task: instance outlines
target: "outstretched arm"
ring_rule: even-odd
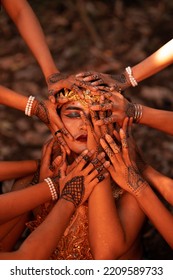
[[[163,196],[166,201],[168,201],[172,206],[173,204],[173,180],[170,178],[162,174],[149,165],[147,165],[142,174],[144,177],[149,183],[152,186]]]
[[[165,68],[171,64],[172,64],[173,60],[173,39],[172,39],[164,45],[151,55],[145,59],[141,62],[134,66],[132,68],[133,75],[137,82],[139,82],[151,76]]]
[[[173,125],[172,127],[173,112],[171,111],[160,110],[152,108],[145,106],[142,105],[142,116],[140,120],[139,119],[139,124],[142,124],[156,129],[171,135],[173,135]]]
[[[173,227],[173,216],[169,211],[159,199],[145,180],[140,174],[136,166],[132,165],[129,155],[128,145],[125,133],[121,128],[120,132],[120,136],[122,145],[122,153],[120,149],[110,136],[106,136],[106,141],[102,140],[102,145],[106,152],[113,155],[110,158],[112,165],[109,169],[110,172],[115,181],[124,189],[133,195],[137,201],[141,208],[171,247],[173,248],[173,239],[172,235]]]
[[[109,103],[104,102],[101,107],[101,105],[92,105],[91,108],[92,110],[97,111],[102,110],[103,112],[109,109],[110,110],[112,111],[112,115],[109,117],[102,119],[97,120],[96,123],[97,125],[101,126],[104,124],[108,124],[112,123],[117,122],[121,125],[123,121],[126,117],[132,117],[134,122],[148,126],[169,134],[173,136],[173,125],[172,127],[173,112],[171,111],[161,110],[138,104],[131,102],[128,101],[122,94],[118,93],[114,90],[110,95],[109,99]]]
[[[0,253],[0,259],[48,259],[55,248],[57,244],[69,222],[70,218],[73,213],[75,209],[74,205],[70,202],[61,199],[57,203],[42,224],[33,232],[29,236],[23,243],[19,249],[19,250],[12,252],[8,252]]]
[[[65,129],[63,124],[57,112],[58,103],[54,103],[50,101],[48,99],[40,102],[37,100],[32,96],[29,97],[29,98],[22,95],[12,90],[2,86],[0,86],[0,104],[8,106],[25,112],[26,115],[31,116],[33,115],[36,116],[49,128],[53,135],[57,135],[54,132],[59,131],[57,138],[60,139],[64,146],[68,154],[70,151],[68,147],[63,138],[64,133],[67,137],[72,138],[72,137],[66,129]],[[29,105],[30,107],[27,106]],[[29,112],[30,109],[30,114]]]
[[[38,167],[38,161],[34,160],[25,160],[21,161],[6,161],[0,162],[0,181],[14,179],[25,176],[35,173]]]
[[[87,150],[80,155],[78,159],[78,163],[70,173],[66,177],[65,172],[59,181],[60,193],[60,197],[57,203],[47,217],[42,223],[24,242],[21,246],[18,251],[11,253],[0,253],[0,259],[45,259],[49,258],[52,252],[55,248],[64,231],[68,224],[70,219],[76,208],[86,201],[93,190],[95,186],[99,181],[99,172],[93,169],[93,165],[87,161],[90,159],[91,153],[90,156]]]
[[[1,3],[11,19],[12,19],[21,35],[35,57],[43,72],[45,79],[50,75],[55,72],[59,72],[54,62],[49,49],[41,26],[36,16],[31,7],[26,0],[19,0],[21,1],[15,0],[14,1],[8,0],[2,0]]]
[[[151,55],[136,65],[132,67],[127,67],[123,72],[118,75],[113,75],[101,73],[96,72],[92,71],[80,73],[76,75],[77,78],[86,82],[90,82],[92,86],[96,86],[100,89],[105,90],[109,87],[109,88],[113,88],[117,91],[120,92],[132,86],[134,87],[138,85],[138,81],[139,82],[155,74],[171,64],[172,64],[173,60],[173,39],[172,39]]]

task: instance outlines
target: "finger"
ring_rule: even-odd
[[[116,154],[120,153],[120,149],[117,145],[113,139],[110,135],[106,134],[105,137],[110,146],[114,153],[115,154]]]
[[[97,179],[97,183],[100,183],[101,182],[109,176],[109,173],[106,172],[106,173],[98,175],[96,179]]]
[[[70,149],[65,141],[62,136],[61,133],[57,133],[56,135],[58,143],[62,146],[63,146],[69,156],[70,152],[71,153]]]
[[[115,130],[114,129],[113,134],[118,142],[120,143],[121,141],[119,133]]]
[[[91,164],[92,162],[92,164],[95,168],[99,166],[103,163],[105,162],[105,153],[104,152],[100,152],[102,153],[98,154],[96,158],[92,159]]]
[[[133,138],[132,131],[133,118],[131,117],[129,120],[128,131],[128,135],[132,138]]]
[[[55,136],[59,133],[61,133],[67,137],[68,139],[73,140],[75,139],[73,137],[69,132],[64,126],[59,116],[57,114],[56,121],[55,119],[56,126],[54,126],[54,132]]]
[[[126,136],[129,134],[127,133],[128,131],[128,125],[129,119],[127,116],[123,121],[122,128]]]
[[[55,174],[57,173],[62,162],[62,156],[57,156],[53,162],[49,165],[49,170]]]
[[[87,77],[85,76],[89,76],[93,73],[91,72],[87,71],[89,72],[83,72],[76,74],[76,77],[78,78]]]
[[[94,151],[90,151],[86,150],[84,151],[83,151],[81,155],[75,160],[77,164],[77,167],[76,171],[81,171],[84,167],[85,165],[86,167],[86,163],[88,163],[91,159],[92,155],[93,157]]]
[[[88,165],[87,164],[83,170],[85,175],[88,175],[92,170],[96,170],[96,175],[103,170],[103,165],[105,162],[105,153],[101,153],[96,157],[98,158],[93,159]],[[98,171],[97,169],[98,167]]]
[[[106,124],[105,123],[100,127],[101,129],[101,130],[102,135],[106,135],[104,134],[108,133],[108,128]],[[104,120],[106,116],[106,112],[101,110],[99,112],[99,116],[100,120]],[[100,106],[103,106],[101,105],[105,106],[104,105],[105,100],[104,102],[104,97],[102,94],[100,97]]]
[[[65,178],[66,176],[65,172],[66,168],[66,164],[65,163],[61,166],[63,167],[60,167],[59,171],[59,175],[61,179]]]
[[[105,83],[104,82],[102,79],[100,79],[91,83],[93,86],[99,86]]]
[[[116,122],[117,120],[117,116],[113,114],[111,116],[100,120],[96,121],[96,125],[100,126],[105,125],[112,124]]]
[[[90,105],[90,109],[94,111],[101,111],[112,110],[113,105],[112,101],[111,103],[102,103],[95,105]]]
[[[52,139],[53,138],[49,139],[50,140],[46,141],[46,144],[45,142],[42,148],[42,158],[43,158],[46,152],[47,147],[49,143]]]
[[[43,150],[44,148],[44,154],[43,156],[44,160],[44,164],[48,166],[50,165],[50,160],[52,152],[52,150],[54,142],[54,138],[53,138],[49,140],[48,141],[44,147]]]
[[[108,124],[107,123],[108,129],[108,134],[112,136],[113,136],[114,126],[114,124],[112,123]],[[107,118],[111,117],[112,115],[112,113],[109,109],[107,112]]]
[[[114,154],[112,150],[109,146],[110,145],[107,145],[106,139],[105,141],[102,137],[100,140],[100,143],[104,150],[106,154],[107,154],[110,159],[115,156],[114,155]]]
[[[74,138],[68,131],[65,127],[62,127],[61,130],[62,134],[66,136],[69,140],[74,140]]]
[[[84,80],[76,80],[75,83],[79,88],[82,88],[81,93],[79,93],[80,96],[82,93],[82,98],[83,96],[83,89],[87,89],[85,90],[89,91],[88,95],[89,93],[90,95],[90,91],[94,91],[94,93],[97,89],[98,88],[92,85],[91,84],[91,83],[83,81]]]
[[[73,84],[71,87],[71,90],[75,92],[77,92],[78,95],[79,93],[80,98],[83,99],[84,99],[83,92],[82,91],[77,85]]]
[[[120,131],[120,135],[122,147],[122,151],[124,160],[127,165],[131,165],[131,163],[129,155],[128,144],[127,139],[125,133],[121,127]]]
[[[49,95],[48,99],[54,104],[56,103],[56,99],[54,95],[55,95],[55,91],[53,90],[49,90]]]
[[[94,169],[90,173],[87,177],[87,180],[92,181],[96,176],[97,178],[100,173],[100,175],[103,174],[105,171],[105,169],[109,168],[110,164],[109,160],[108,162],[107,160],[105,163]]]
[[[61,156],[57,156],[52,163],[54,165],[57,167],[59,167],[61,165],[63,157]]]
[[[83,114],[85,113],[81,111],[80,114],[81,118],[83,122],[87,128],[88,129],[91,131],[92,130],[92,126],[87,116],[85,115],[87,114]]]
[[[98,74],[93,74],[89,76],[83,78],[84,81],[88,82],[95,81],[101,78],[102,77]]]
[[[91,120],[94,127],[94,130],[98,138],[99,137],[100,139],[101,135],[101,131],[100,127],[96,124],[96,122],[98,119],[98,112],[90,110]]]

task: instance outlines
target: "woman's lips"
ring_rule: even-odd
[[[87,140],[87,135],[81,135],[75,139],[77,140],[75,141],[86,142]]]

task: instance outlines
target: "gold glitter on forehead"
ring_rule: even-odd
[[[83,94],[84,99],[82,99],[78,93],[73,90],[64,89],[64,90],[59,92],[59,97],[62,98],[68,98],[69,101],[77,101],[82,102],[80,103],[84,106],[88,106],[89,103],[94,103],[99,102],[100,98],[100,95],[96,94],[97,93],[93,94],[90,90],[83,90],[82,94]]]

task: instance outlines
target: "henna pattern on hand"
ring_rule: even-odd
[[[55,73],[51,75],[47,78],[47,82],[50,86],[50,84],[53,84],[59,81],[67,78],[67,75],[66,75],[59,73]]]
[[[121,75],[111,75],[111,78],[115,80],[115,86],[114,84],[115,90],[117,90],[119,92],[120,92],[125,89],[128,88],[129,85],[125,75],[124,74],[123,72]]]
[[[113,157],[114,155],[113,151],[108,147],[108,146],[104,149],[109,158]]]
[[[47,125],[50,124],[49,115],[48,109],[47,108],[45,104],[43,103],[45,102],[39,102],[38,106],[35,108],[35,110],[34,115],[35,115],[43,122]]]
[[[130,118],[131,117],[133,117],[134,119],[135,113],[135,107],[133,103],[128,102],[125,109],[126,116]]]
[[[83,198],[85,190],[84,180],[84,176],[77,176],[75,177],[74,177],[66,183],[64,187],[62,192],[61,197],[62,198],[73,203],[75,207],[78,207],[80,204]]]
[[[127,168],[127,183],[134,194],[138,195],[140,191],[146,187],[147,185],[146,181],[141,177],[141,175],[130,166],[128,167]]]

